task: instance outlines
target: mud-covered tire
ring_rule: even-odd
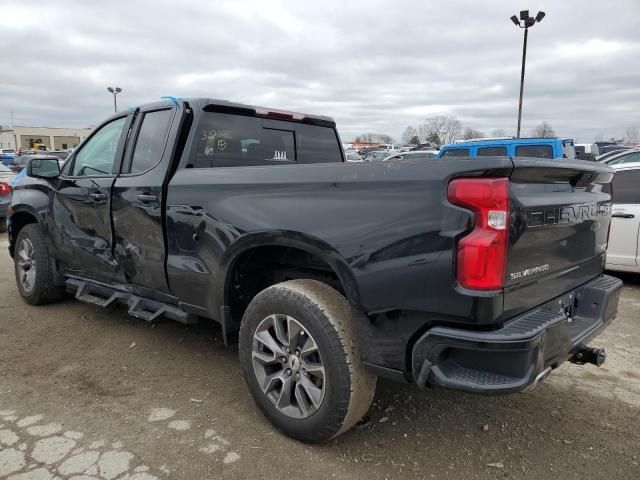
[[[329,440],[345,432],[355,425],[367,412],[373,399],[377,378],[366,370],[361,360],[350,307],[344,296],[328,285],[315,280],[302,279],[288,281],[269,287],[258,294],[250,303],[243,317],[239,338],[239,354],[247,385],[259,408],[275,427],[287,435],[300,441],[316,443]],[[254,336],[259,326],[269,317],[274,315],[284,315],[295,319],[315,341],[324,369],[324,393],[322,401],[313,414],[305,418],[295,418],[279,410],[260,385],[253,361],[254,348],[265,348]]]
[[[14,255],[14,268],[17,286],[22,297],[30,304],[37,305],[55,302],[63,298],[65,288],[55,285],[53,265],[49,252],[46,238],[39,224],[32,223],[23,227],[18,234]],[[21,248],[27,241],[33,248],[31,261],[35,271],[29,287],[23,281],[25,271],[20,263],[26,260],[21,256]]]

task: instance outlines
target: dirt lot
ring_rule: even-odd
[[[608,348],[609,359],[604,367],[563,365],[532,393],[493,398],[442,391],[423,391],[381,379],[368,423],[326,445],[310,446],[292,441],[275,432],[255,408],[241,377],[236,348],[224,348],[218,327],[209,325],[187,327],[171,323],[148,325],[119,311],[109,312],[72,300],[43,308],[23,304],[13,281],[13,266],[6,251],[7,235],[0,235],[0,478],[33,479],[65,478],[192,479],[227,478],[347,478],[352,479],[415,478],[630,478],[640,479],[640,349],[639,345],[640,278],[626,277],[618,319],[594,344]]]

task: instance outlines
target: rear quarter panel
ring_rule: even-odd
[[[512,165],[510,159],[485,157],[480,163],[477,159],[456,159],[449,161],[406,161],[383,163],[347,163],[203,169],[187,169],[178,171],[168,186],[167,216],[168,222],[168,273],[171,289],[182,301],[204,307],[215,317],[218,307],[224,304],[224,282],[227,271],[235,256],[246,247],[264,245],[288,245],[307,246],[333,266],[345,285],[350,301],[369,314],[397,310],[422,312],[435,322],[493,322],[502,312],[502,297],[482,298],[461,294],[453,287],[452,250],[455,236],[465,229],[469,218],[468,212],[448,204],[445,195],[448,179],[462,171],[472,175],[507,175]]]

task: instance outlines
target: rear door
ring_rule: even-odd
[[[166,249],[165,244],[163,207],[164,203],[164,185],[171,162],[175,142],[170,141],[173,126],[178,129],[179,121],[174,121],[178,107],[181,112],[184,107],[162,106],[148,107],[137,112],[131,135],[131,139],[127,147],[120,174],[115,182],[113,190],[112,213],[114,233],[114,256],[122,269],[127,282],[142,287],[158,292],[169,293],[165,270]]]
[[[589,162],[563,160],[562,162],[537,159],[529,159],[514,157],[515,168],[510,178],[510,205],[511,217],[504,303],[505,317],[509,317],[541,304],[590,280],[603,272],[611,208],[609,187],[613,174],[610,168]]]
[[[638,265],[638,243],[640,227],[640,167],[617,169],[613,182],[613,195],[612,222],[607,255],[607,265],[614,270],[617,265],[630,267]]]

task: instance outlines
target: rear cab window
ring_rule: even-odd
[[[539,158],[552,159],[554,158],[552,145],[538,144],[540,145],[520,145],[516,146],[515,151],[515,156],[520,157],[528,157]]]
[[[196,136],[188,159],[187,168],[204,168],[273,165],[304,163],[343,162],[341,148],[334,128],[244,115],[205,111],[195,132]]]

